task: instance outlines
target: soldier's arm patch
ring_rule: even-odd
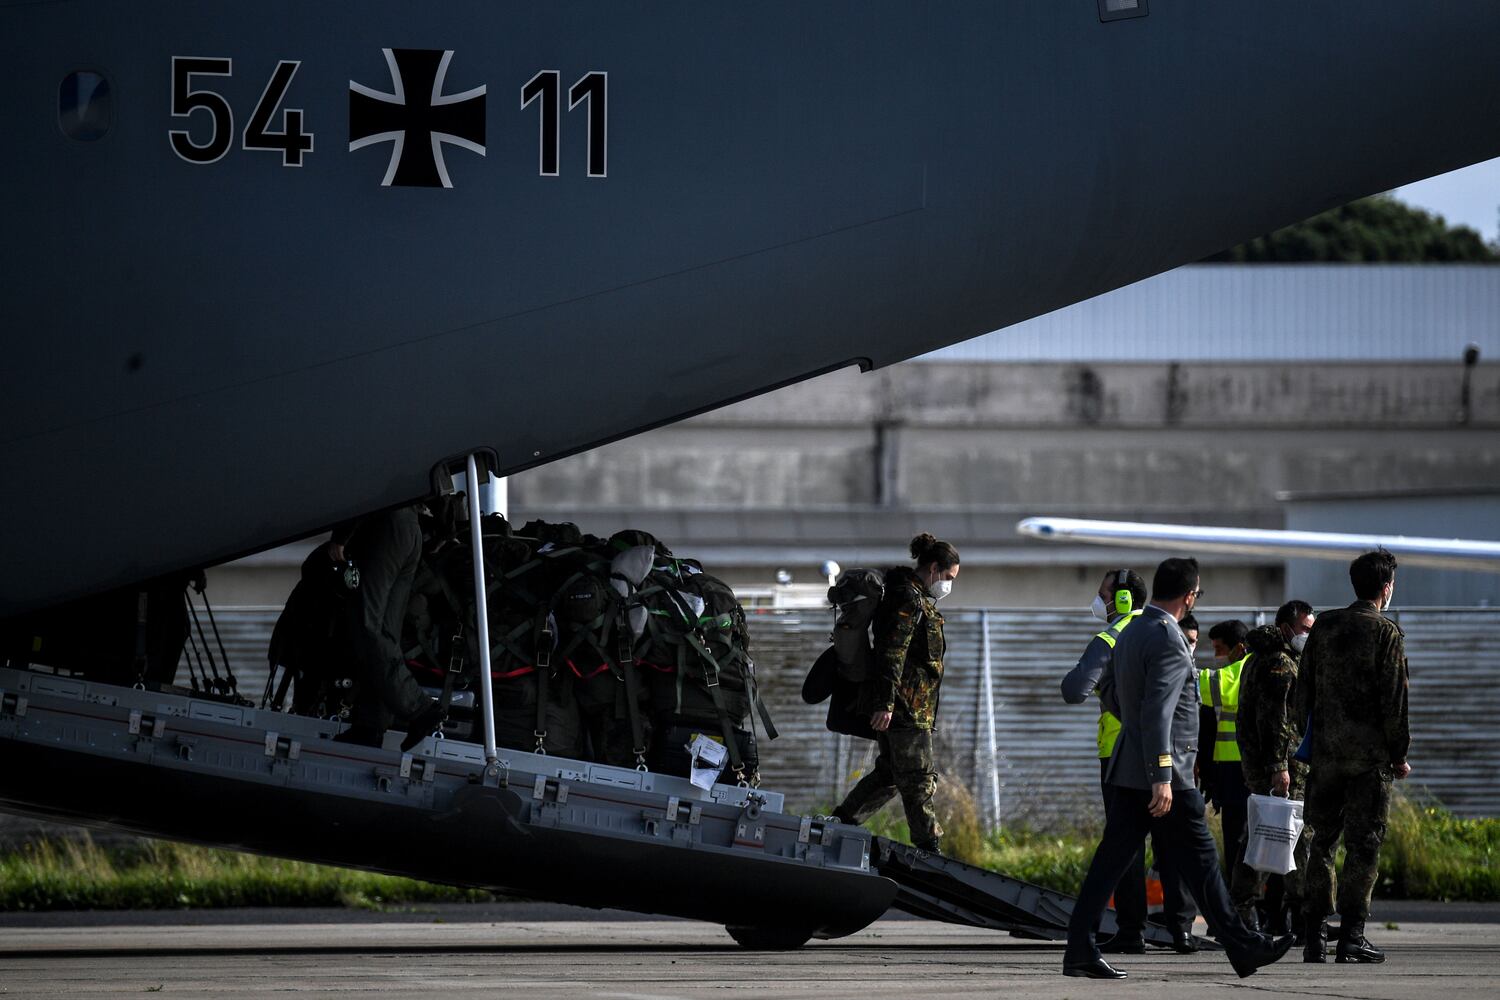
[[[1168,754],[1159,756],[1157,766],[1164,768],[1171,767],[1173,763],[1172,757]]]

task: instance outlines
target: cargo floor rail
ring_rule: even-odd
[[[874,840],[874,860],[880,873],[900,886],[892,907],[924,918],[1009,932],[1012,936],[1040,940],[1064,940],[1076,897],[876,836]],[[1172,941],[1170,931],[1164,926],[1149,922],[1143,932],[1146,942],[1170,948]],[[1115,910],[1107,909],[1098,928],[1101,938],[1116,932]],[[1197,939],[1200,947],[1217,947],[1201,937]]]

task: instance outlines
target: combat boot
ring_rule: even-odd
[[[1308,963],[1326,963],[1327,959],[1328,925],[1326,919],[1306,917],[1303,922],[1303,962]]]
[[[1294,933],[1294,928],[1290,925],[1293,921],[1286,908],[1280,905],[1276,905],[1267,913],[1262,921],[1261,929],[1275,938],[1289,933]],[[1300,938],[1301,933],[1295,935]]]
[[[1343,929],[1337,946],[1335,961],[1339,963],[1380,963],[1385,961],[1385,952],[1369,943],[1364,934],[1364,922],[1346,918],[1342,921]]]

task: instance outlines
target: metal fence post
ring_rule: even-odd
[[[989,610],[982,610],[980,614],[982,650],[982,686],[988,735],[989,772],[992,809],[992,829],[997,832],[1001,829],[997,739],[994,706],[994,693],[993,674],[989,628]]]

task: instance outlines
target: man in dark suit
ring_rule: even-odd
[[[1107,979],[1125,979],[1125,974],[1103,961],[1094,934],[1112,891],[1149,832],[1160,855],[1158,862],[1176,871],[1216,931],[1237,974],[1243,978],[1281,957],[1293,943],[1290,935],[1274,940],[1248,929],[1233,909],[1218,861],[1216,845],[1205,823],[1203,799],[1192,780],[1197,751],[1198,713],[1197,675],[1178,622],[1191,611],[1201,593],[1196,559],[1167,559],[1156,568],[1151,602],[1136,623],[1122,633],[1099,685],[1103,705],[1120,718],[1122,727],[1107,777],[1106,827],[1073,911],[1064,959],[1065,975]]]

